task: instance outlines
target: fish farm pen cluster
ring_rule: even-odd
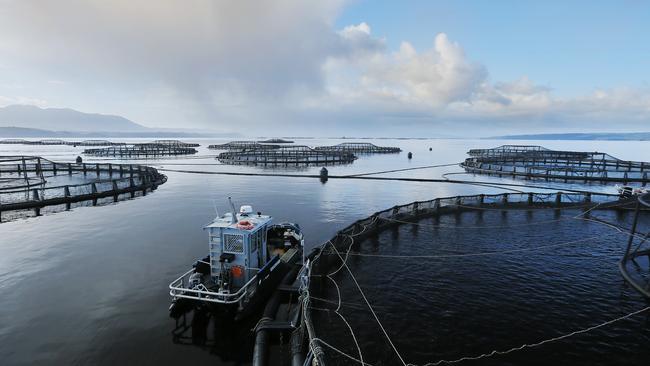
[[[218,155],[218,159],[223,163],[232,164],[287,165],[295,164],[299,165],[322,164],[326,165],[333,164],[343,164],[353,162],[356,158],[356,154],[389,153],[399,153],[402,149],[395,147],[383,147],[368,143],[344,143],[332,146],[321,146],[312,148],[304,145],[294,145],[286,146],[274,144],[269,144],[253,141],[233,141],[228,143],[208,146],[212,149],[227,151]]]
[[[299,165],[320,164],[324,165],[352,163],[357,158],[354,154],[347,152],[323,151],[316,150],[306,146],[296,145],[271,148],[263,148],[247,150],[236,150],[224,152],[218,155],[218,160],[224,163],[233,164],[274,165]]]
[[[398,153],[402,151],[399,147],[383,147],[375,145],[371,143],[347,142],[336,145],[330,146],[323,146],[315,147],[315,150],[322,151],[349,152],[357,154],[363,154],[386,153]]]
[[[41,214],[45,211],[52,212],[69,209],[86,203],[94,205],[111,202],[146,194],[166,182],[167,177],[151,167],[127,164],[65,163],[54,162],[40,157],[28,156],[4,156],[0,161],[0,222],[19,217]]]
[[[528,179],[537,178],[550,180],[596,182],[607,182],[640,183],[645,186],[650,180],[648,174],[650,163],[631,161],[624,161],[607,154],[598,152],[584,152],[551,150],[540,146],[516,145],[505,145],[490,149],[472,149],[468,153],[471,157],[466,159],[461,165],[469,173],[506,175]]]
[[[359,261],[383,260],[381,266],[391,263],[398,268],[403,264],[412,263],[399,273],[412,272],[421,276],[427,276],[413,266],[412,261],[419,258],[427,260],[449,258],[480,258],[486,256],[529,252],[589,243],[593,238],[574,233],[576,240],[559,243],[547,242],[537,245],[508,247],[482,252],[468,246],[466,242],[456,243],[465,248],[464,253],[435,248],[423,249],[426,254],[408,252],[402,255],[382,252],[378,250],[379,236],[396,239],[396,231],[400,227],[415,237],[422,227],[432,227],[426,234],[426,243],[432,242],[431,233],[443,228],[458,230],[464,227],[454,225],[465,212],[484,225],[468,227],[472,229],[499,229],[517,236],[517,228],[563,223],[570,232],[573,221],[588,225],[599,220],[592,216],[595,212],[612,213],[610,217],[619,217],[624,213],[629,216],[639,205],[636,197],[624,199],[617,195],[593,193],[513,193],[449,197],[417,202],[391,208],[357,221],[340,231],[332,238],[309,254],[305,263],[306,271],[301,289],[302,315],[299,331],[305,336],[306,359],[304,363],[322,366],[336,364],[422,364],[423,360],[406,360],[390,337],[395,337],[403,348],[407,348],[402,333],[409,329],[409,335],[417,334],[417,326],[403,326],[403,317],[377,305],[373,308],[350,268],[358,268],[357,276],[363,276],[366,288],[370,287],[376,301],[390,290],[385,283],[371,285],[366,282],[373,278],[374,268],[358,269]],[[456,345],[455,353],[444,346],[436,346],[447,351],[418,350],[419,358],[428,357],[440,351],[450,358],[434,362],[424,361],[428,365],[454,364],[461,361],[503,356],[521,350],[564,339],[633,316],[649,309],[648,307],[597,326],[559,336],[536,343],[452,359],[468,351],[461,345]],[[488,214],[505,221],[510,210],[522,213],[513,217],[523,218],[525,222],[502,226],[491,226],[483,222]],[[394,296],[380,298],[398,309],[410,308]],[[424,294],[409,288],[407,298],[421,299]],[[340,297],[346,291],[355,294],[356,303]],[[478,278],[493,272],[488,268],[477,268]],[[616,235],[627,239],[626,232],[613,229],[611,234],[599,236]],[[539,212],[542,218],[551,218],[531,222],[532,212]],[[341,325],[336,336],[323,330],[336,328],[335,322]],[[383,328],[388,323],[393,326],[401,325],[401,332]],[[365,241],[370,252],[362,254],[360,244]],[[645,242],[649,235],[637,235],[637,243]],[[650,250],[636,252],[636,257],[649,256]],[[436,286],[422,278],[423,282],[413,286]],[[354,314],[346,319],[342,313],[346,308]],[[376,307],[381,310],[384,326],[375,312]],[[346,278],[348,288],[336,281],[342,281],[342,275]],[[632,260],[633,255],[626,255],[621,263]],[[596,225],[603,230],[612,230],[608,225]],[[488,288],[480,292],[486,297],[492,289]],[[410,262],[393,262],[397,258],[405,259]],[[447,289],[451,293],[455,292],[453,284]],[[604,243],[616,240],[609,236]],[[428,333],[424,343],[434,335]],[[463,343],[453,339],[446,343]],[[641,287],[650,283],[647,277]],[[367,321],[358,320],[361,313]],[[570,212],[568,216],[561,216],[561,212]],[[583,245],[586,253],[592,249]],[[636,212],[635,224],[641,211]],[[445,285],[449,281],[442,275]],[[436,344],[443,342],[436,337]],[[464,279],[471,282],[477,279]],[[328,298],[328,293],[335,298]]]
[[[96,149],[87,149],[83,151],[84,154],[94,156],[125,157],[129,158],[134,157],[155,157],[166,156],[189,155],[195,154],[198,152],[195,148],[186,146],[184,143],[171,143],[167,142],[161,143],[152,142],[150,143],[134,144],[130,146],[114,146],[106,148]]]

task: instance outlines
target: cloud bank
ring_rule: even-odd
[[[429,49],[419,50],[405,40],[397,50],[388,49],[385,39],[373,35],[370,24],[362,23],[337,29],[332,25],[346,3],[342,1],[310,2],[296,0],[228,1],[193,0],[179,1],[113,1],[73,0],[49,1],[27,0],[0,0],[0,103],[27,101],[123,115],[154,127],[197,127],[257,134],[326,134],[413,135],[403,128],[417,127],[419,135],[437,136],[442,129],[449,134],[449,126],[471,126],[473,133],[555,131],[559,128],[577,131],[589,127],[593,130],[643,130],[650,119],[650,88],[619,87],[570,98],[555,97],[552,88],[537,84],[523,75],[517,80],[493,81],[486,67],[466,56],[463,48],[445,33],[434,35]],[[23,83],[25,87],[11,87]]]

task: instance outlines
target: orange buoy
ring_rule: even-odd
[[[242,220],[237,223],[237,228],[245,230],[250,230],[254,228],[254,224],[247,220]]]

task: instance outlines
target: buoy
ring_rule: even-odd
[[[322,167],[321,171],[320,169],[320,181],[323,183],[327,182],[328,178],[328,171],[325,167]]]
[[[429,151],[432,151],[432,148],[430,146]]]
[[[237,228],[245,230],[250,230],[254,228],[254,224],[247,220],[242,220],[237,223]]]
[[[409,152],[407,156],[409,158],[407,159],[412,159],[413,154],[411,153],[413,152]]]
[[[240,266],[232,266],[231,268],[231,272],[234,278],[238,278],[242,277],[244,271],[242,267]]]
[[[82,162],[82,158],[81,156],[77,156],[76,161],[77,164],[81,164]]]

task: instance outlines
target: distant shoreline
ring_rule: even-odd
[[[650,132],[633,132],[629,133],[564,133],[542,134],[532,134],[510,135],[483,138],[486,139],[517,140],[588,140],[611,141],[645,141],[650,140]]]

